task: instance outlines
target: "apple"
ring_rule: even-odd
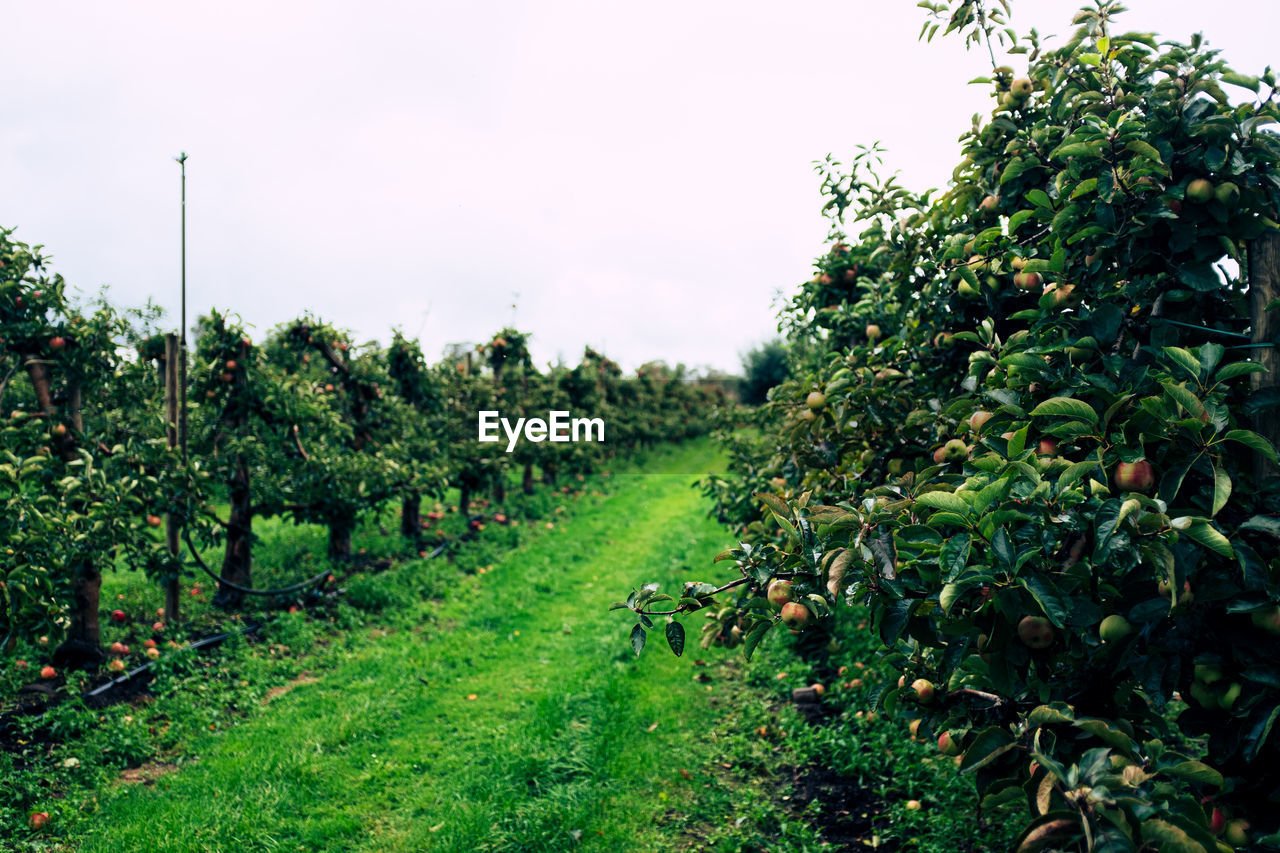
[[[912,799],[907,801],[904,806],[906,810],[918,810],[921,808],[921,804],[919,800]]]
[[[111,614],[112,621],[118,623],[123,623],[127,619],[125,612],[121,610],[114,610]]]
[[[945,446],[941,446],[936,448],[932,455],[933,462],[937,464],[943,464],[945,460]]]
[[[1216,187],[1214,193],[1214,197],[1217,202],[1228,208],[1234,208],[1238,203],[1240,196],[1240,190],[1238,186],[1231,182],[1224,182]]]
[[[1037,448],[1037,455],[1042,456],[1056,456],[1058,449],[1058,445],[1057,441],[1051,438],[1044,438],[1039,441]]]
[[[148,639],[143,642],[143,647],[147,649],[155,648],[158,645],[154,639]]]
[[[1212,810],[1210,820],[1210,830],[1215,836],[1221,834],[1225,828],[1227,821],[1225,813],[1219,807],[1215,806]]]
[[[909,731],[913,738],[918,736],[920,728],[924,721],[918,718],[911,721],[909,725]]]
[[[1019,78],[1012,81],[1009,94],[1017,101],[1024,101],[1033,93],[1033,83],[1027,78]]]
[[[1052,308],[1057,309],[1072,306],[1079,302],[1079,298],[1075,293],[1075,284],[1049,284],[1044,287],[1043,294],[1052,294]]]
[[[63,424],[56,424],[51,429],[51,434],[56,438],[62,438],[66,436],[68,431],[66,426]]]
[[[968,458],[969,454],[969,449],[965,442],[959,439],[951,439],[943,446],[943,457],[946,462],[961,462]]]
[[[868,324],[865,328],[865,334],[869,341],[875,342],[882,334],[880,327],[876,324]]]
[[[56,350],[63,350],[66,346],[66,339],[60,336],[53,336],[49,342],[49,348]]]
[[[225,364],[227,370],[232,371],[236,369],[238,365],[234,359],[228,359]]]
[[[1102,641],[1110,643],[1117,642],[1132,633],[1132,626],[1126,618],[1119,614],[1111,614],[1103,619],[1100,625],[1099,634]]]
[[[155,660],[159,658],[161,653],[158,648],[153,647],[146,650],[146,656],[152,660]]]
[[[50,642],[47,635],[42,635],[37,639],[37,643],[42,646],[47,646]]]
[[[152,627],[154,632],[162,632],[165,626],[163,622],[158,621],[153,623]]]
[[[1047,648],[1054,643],[1054,633],[1052,625],[1047,618],[1036,616],[1024,616],[1018,625],[1017,632],[1020,640],[1029,648],[1038,650]]]
[[[938,747],[940,752],[945,755],[952,756],[959,755],[962,751],[960,744],[951,736],[950,732],[943,732],[938,739]]]
[[[28,667],[28,663],[24,660],[20,659],[15,661],[15,667],[19,669],[25,669]]]
[[[335,389],[335,385],[328,383],[324,387],[324,391],[332,393]]]
[[[114,654],[124,654],[127,652],[127,648],[123,643],[116,641],[118,642],[113,642],[109,648],[109,651]]]
[[[806,398],[806,406],[811,410],[815,410],[823,408],[826,403],[826,396],[820,391],[813,391],[808,394]]]
[[[1036,272],[1019,272],[1014,275],[1013,282],[1018,289],[1026,291],[1032,291],[1041,287],[1043,283],[1043,279],[1040,273]]]
[[[781,621],[793,630],[803,629],[811,620],[811,613],[803,604],[793,601],[788,601],[782,605],[780,613]]]
[[[147,524],[152,527],[157,527],[161,525],[162,519],[158,516],[150,513],[146,518]]]
[[[979,204],[979,208],[982,212],[987,213],[993,212],[997,209],[999,202],[999,197],[992,195],[986,195]]]
[[[108,663],[107,668],[112,671],[123,671],[125,668],[125,663],[120,658],[115,658]]]
[[[29,826],[34,830],[42,829],[46,825],[50,819],[50,815],[46,812],[34,812],[29,815],[28,822]]]
[[[1251,824],[1246,819],[1239,818],[1227,821],[1223,834],[1223,840],[1233,847],[1244,847],[1250,843],[1251,836],[1249,831]]]
[[[936,691],[934,684],[927,679],[920,678],[913,681],[911,685],[912,690],[914,691],[919,702],[923,704],[930,704],[935,697]]]
[[[1113,480],[1117,488],[1124,491],[1133,491],[1148,492],[1155,486],[1155,476],[1151,465],[1145,458],[1134,462],[1122,462],[1118,464],[1113,475]]]
[[[1232,682],[1223,692],[1218,698],[1218,706],[1223,710],[1230,710],[1238,699],[1242,691],[1242,685],[1237,682]]]
[[[790,581],[783,579],[776,579],[771,581],[767,589],[767,598],[771,605],[777,608],[781,608],[785,605],[793,600],[793,586]]]
[[[1250,617],[1253,625],[1258,628],[1274,635],[1280,635],[1280,605],[1272,605],[1271,607],[1251,612]]]
[[[1186,188],[1185,197],[1189,200],[1198,203],[1205,203],[1211,200],[1214,196],[1215,188],[1212,182],[1204,178],[1198,178],[1191,181]]]
[[[1207,685],[1212,684],[1222,679],[1224,675],[1222,668],[1217,664],[1195,664],[1194,669],[1194,677],[1196,681]]]
[[[992,413],[982,410],[978,410],[971,415],[968,421],[970,428],[975,432],[980,432],[985,423],[993,416]]]
[[[46,666],[41,669],[40,677],[44,679],[51,679],[56,677],[57,671],[51,666]]]
[[[822,683],[815,683],[809,686],[819,698],[824,695],[826,688]],[[734,626],[736,630],[738,626]]]

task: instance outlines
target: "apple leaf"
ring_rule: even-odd
[[[1216,516],[1226,504],[1232,492],[1232,482],[1230,477],[1222,467],[1214,466],[1214,492],[1211,516]]]
[[[744,657],[749,662],[755,650],[764,636],[770,629],[775,622],[766,619],[753,626],[744,639],[743,648]]]
[[[1195,519],[1184,532],[1190,538],[1221,556],[1229,558],[1234,556],[1234,552],[1227,537],[1219,531],[1206,519]]]
[[[1007,730],[996,725],[982,731],[966,749],[960,767],[961,774],[972,773],[988,765],[1019,745]]]
[[[665,633],[668,644],[674,654],[678,657],[682,655],[685,645],[685,633],[684,626],[678,621],[673,620],[666,626]]]
[[[952,492],[942,491],[936,491],[923,494],[916,498],[916,503],[922,506],[954,513],[964,516],[969,513],[969,505],[958,495]]]
[[[1085,421],[1091,425],[1096,425],[1099,417],[1093,407],[1082,401],[1065,397],[1053,397],[1039,404],[1030,414],[1034,416],[1056,416]]]
[[[636,655],[639,656],[645,646],[647,635],[645,630],[639,623],[632,628],[630,635],[630,643]]]
[[[1223,435],[1223,439],[1243,444],[1257,452],[1261,453],[1272,462],[1280,461],[1277,457],[1276,451],[1269,441],[1262,436],[1252,431],[1238,429],[1229,431]]]

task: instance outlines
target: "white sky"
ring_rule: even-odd
[[[916,190],[944,184],[957,160],[956,141],[976,111],[990,111],[985,88],[964,83],[990,70],[985,51],[965,52],[959,40],[916,41],[925,13],[908,0],[766,3],[751,0],[468,2],[50,2],[6,4],[0,70],[0,222],[24,242],[44,244],[67,281],[89,294],[105,283],[119,305],[157,300],[178,324],[179,150],[188,152],[188,317],[215,307],[232,309],[262,333],[307,309],[366,338],[386,340],[393,325],[419,336],[432,359],[450,342],[481,340],[512,321],[532,334],[535,359],[577,361],[584,343],[599,347],[629,368],[651,358],[735,371],[739,353],[775,331],[775,294],[805,279],[826,232],[812,161],[880,139],[890,150],[886,165]],[[1133,0],[1120,25],[1183,41],[1201,29],[1238,71],[1259,74],[1273,59],[1277,17],[1271,2],[1200,2]],[[1014,0],[1015,26],[1066,35],[1077,2]]]

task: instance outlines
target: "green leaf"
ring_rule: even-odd
[[[1214,465],[1214,492],[1211,515],[1215,517],[1226,504],[1232,492],[1232,482],[1229,475],[1222,467]]]
[[[775,622],[766,619],[753,626],[744,639],[743,646],[743,650],[745,659],[750,661],[755,650],[765,635],[770,629]]]
[[[1012,458],[1019,456],[1025,451],[1029,428],[1029,424],[1014,432],[1013,436],[1009,439],[1007,447],[1009,457]]]
[[[1158,151],[1148,143],[1141,140],[1133,140],[1126,144],[1126,149],[1141,157],[1145,158],[1158,164],[1162,164],[1162,159]]]
[[[1189,527],[1184,531],[1187,536],[1221,556],[1230,558],[1234,556],[1234,552],[1227,537],[1219,531],[1206,519],[1194,519]]]
[[[1205,853],[1205,847],[1185,831],[1171,823],[1159,819],[1149,818],[1141,822],[1142,839],[1147,845],[1166,853]]]
[[[1166,380],[1160,383],[1168,398],[1184,409],[1194,418],[1202,418],[1207,413],[1203,404],[1195,394],[1182,383],[1174,383]]]
[[[949,583],[955,580],[967,565],[970,553],[972,536],[967,533],[962,533],[948,539],[943,546],[939,559],[939,566],[944,582]]]
[[[1230,380],[1242,375],[1267,372],[1267,368],[1261,364],[1254,362],[1234,362],[1219,369],[1215,376],[1215,380],[1220,382]]]
[[[1052,202],[1050,196],[1039,188],[1030,190],[1024,197],[1035,206],[1045,208],[1052,208]]]
[[[611,612],[615,610],[624,609],[630,609],[629,605],[625,602],[615,602],[610,605],[609,610]]]
[[[1169,767],[1160,768],[1160,773],[1219,788],[1223,785],[1224,779],[1220,772],[1201,762],[1188,760]]]
[[[674,654],[678,657],[682,655],[685,645],[685,630],[683,625],[678,621],[673,620],[666,626],[665,633],[668,644]]]
[[[1257,452],[1261,453],[1273,462],[1278,462],[1276,450],[1269,441],[1262,436],[1252,431],[1238,429],[1229,431],[1224,435],[1223,439],[1243,444]]]
[[[1070,610],[1050,580],[1039,575],[1032,574],[1018,577],[1018,583],[1031,594],[1040,605],[1048,619],[1058,628],[1063,628]]]
[[[1098,421],[1098,416],[1094,409],[1086,403],[1072,398],[1062,397],[1053,397],[1039,404],[1030,414],[1034,416],[1058,416],[1087,421],[1091,425],[1096,425]]]
[[[1190,374],[1192,378],[1198,381],[1200,377],[1200,361],[1187,350],[1183,348],[1174,346],[1166,346],[1163,350],[1170,358],[1173,361],[1184,369]]]
[[[957,494],[944,491],[936,491],[923,494],[916,498],[916,504],[926,507],[955,513],[965,517],[969,511],[969,505]]]
[[[1063,492],[1073,484],[1091,472],[1098,464],[1096,460],[1086,460],[1081,462],[1073,463],[1058,477],[1058,489],[1059,493]]]
[[[960,767],[961,774],[972,773],[988,765],[1018,745],[1007,729],[994,726],[981,731],[966,749]]]
[[[641,625],[637,624],[632,629],[630,635],[630,643],[636,655],[639,656],[645,645],[647,637],[645,629]]]
[[[1070,195],[1070,199],[1074,200],[1079,197],[1095,191],[1097,187],[1098,182],[1097,178],[1089,178],[1079,183],[1075,188]]]

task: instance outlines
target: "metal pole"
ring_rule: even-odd
[[[188,351],[187,344],[186,285],[186,221],[185,164],[187,157],[186,152],[181,152],[176,159],[180,165],[181,173],[181,309],[179,377],[181,388],[181,408],[179,420],[179,437],[182,461],[185,467],[188,461],[187,450],[188,445],[187,438],[188,403],[187,394],[187,361]]]

